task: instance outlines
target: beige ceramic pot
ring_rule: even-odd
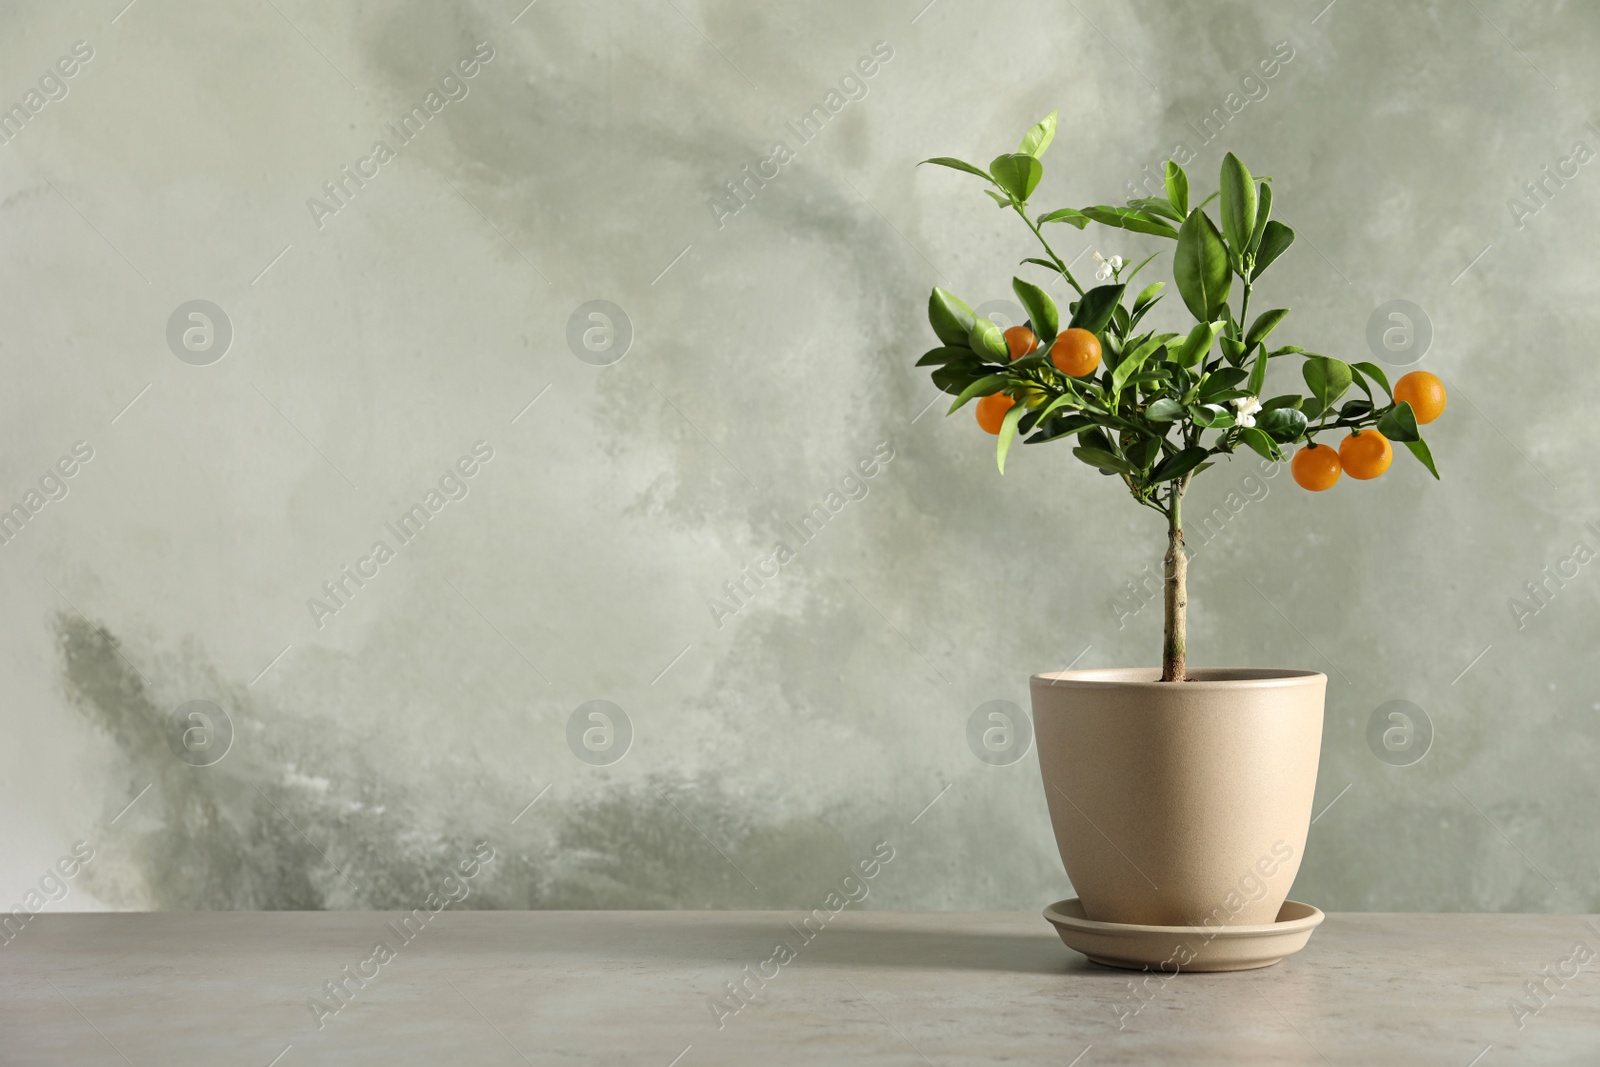
[[[1270,924],[1276,919],[1299,869],[1309,824],[1319,758],[1326,677],[1318,672],[1256,669],[1198,669],[1186,683],[1161,683],[1156,669],[1107,669],[1035,674],[1031,686],[1034,724],[1045,791],[1060,855],[1087,919],[1100,922],[1207,927]]]

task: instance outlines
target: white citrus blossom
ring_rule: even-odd
[[[1253,415],[1263,409],[1258,397],[1254,396],[1234,398],[1232,402],[1236,410],[1235,419],[1238,426],[1245,427],[1253,427],[1256,421]]]
[[[1123,261],[1121,256],[1113,256],[1108,259],[1103,256],[1095,249],[1091,254],[1099,265],[1096,270],[1096,279],[1102,281],[1110,279],[1116,271],[1121,269]]]

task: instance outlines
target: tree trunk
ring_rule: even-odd
[[[1180,509],[1182,485],[1174,486],[1169,513],[1169,544],[1164,563],[1164,639],[1162,681],[1186,681],[1186,630],[1187,596],[1186,587],[1187,563]]]

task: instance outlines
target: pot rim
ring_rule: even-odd
[[[1031,687],[1046,689],[1145,689],[1153,691],[1172,692],[1173,683],[1160,682],[1160,668],[1150,667],[1130,668],[1096,668],[1038,673],[1031,676]],[[1204,690],[1235,688],[1288,688],[1311,684],[1325,684],[1327,679],[1323,672],[1286,668],[1239,667],[1235,668],[1194,668],[1189,673],[1189,677],[1182,685]]]

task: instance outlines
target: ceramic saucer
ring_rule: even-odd
[[[1312,905],[1286,900],[1274,924],[1220,927],[1210,926],[1162,926],[1112,923],[1088,920],[1078,897],[1057,902],[1044,909],[1044,917],[1055,927],[1064,944],[1100,964],[1113,967],[1167,972],[1244,970],[1269,966],[1306,946],[1313,929],[1323,921],[1325,915]]]

